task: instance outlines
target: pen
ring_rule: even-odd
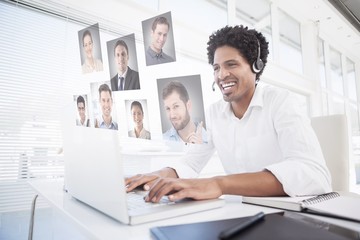
[[[238,225],[233,226],[228,229],[223,230],[219,235],[219,239],[226,240],[224,239],[228,239],[238,233],[253,225],[257,223],[264,218],[265,214],[262,212],[259,213],[251,217],[246,221]]]

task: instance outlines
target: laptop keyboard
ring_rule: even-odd
[[[128,209],[131,210],[148,208],[152,208],[165,205],[175,204],[175,202],[173,202],[169,201],[167,197],[163,197],[160,201],[161,202],[157,203],[145,202],[144,197],[147,193],[145,192],[131,192],[127,194],[127,199]]]

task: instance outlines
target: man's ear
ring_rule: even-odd
[[[188,111],[191,112],[192,104],[191,100],[189,99],[186,104]]]

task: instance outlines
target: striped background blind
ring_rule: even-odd
[[[0,43],[0,212],[12,211],[29,209],[34,193],[27,183],[30,179],[43,178],[48,179],[64,177],[64,160],[62,154],[61,114],[65,97],[77,91],[81,91],[81,84],[82,78],[78,39],[78,31],[86,27],[86,25],[69,21],[63,16],[50,15],[43,11],[38,11],[33,7],[28,7],[11,2],[0,2],[0,20],[1,24]],[[45,205],[40,198],[38,205]]]

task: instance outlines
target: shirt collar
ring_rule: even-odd
[[[161,53],[158,53],[152,50],[150,46],[148,49],[148,52],[152,58],[161,58],[163,53],[162,49],[160,52]]]
[[[120,76],[118,72],[117,76],[118,74],[118,80],[120,77],[124,77],[125,80],[128,70],[129,67],[127,67],[126,71],[121,75]]]
[[[170,136],[179,136],[177,132],[173,126],[170,128],[169,134],[170,132]]]
[[[112,129],[116,126],[115,125],[113,119],[111,119],[111,122],[109,126],[105,124],[107,123],[104,122],[102,115],[100,119],[99,120],[99,124],[100,122],[99,127],[104,126],[107,128]]]
[[[254,94],[250,103],[249,108],[252,107],[258,106],[259,107],[263,107],[263,90],[264,86],[259,82],[256,87],[255,90]]]

